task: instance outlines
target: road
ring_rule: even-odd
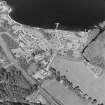
[[[8,48],[6,44],[6,41],[5,43],[3,39],[0,34],[0,44],[5,52],[8,58],[11,62],[13,64],[20,70],[21,70],[23,74],[30,83],[35,84],[38,82],[38,81],[25,72],[19,65],[19,64],[13,57]],[[47,98],[49,100],[50,100],[51,103],[53,103],[53,105],[63,105],[60,101],[51,96],[47,91],[48,90],[46,90],[40,86],[39,85],[39,90],[41,94]],[[9,34],[7,33],[0,33],[3,34]]]
[[[63,105],[63,103],[53,96],[47,91],[45,91],[47,90],[41,87],[39,87],[39,93],[47,99],[45,100],[49,100],[51,103],[51,105]]]

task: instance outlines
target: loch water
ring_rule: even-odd
[[[55,28],[55,23],[60,23],[60,28],[67,30],[76,29],[82,29],[91,27],[105,20],[105,1],[103,0],[7,0],[7,3],[12,7],[12,11],[10,14],[11,18],[12,18],[16,21],[22,24],[31,26],[35,27],[48,28]]]

